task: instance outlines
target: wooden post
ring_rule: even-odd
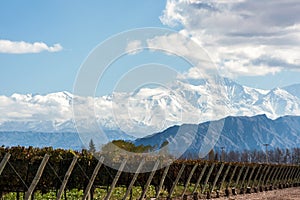
[[[0,176],[5,167],[11,155],[10,153],[6,153],[0,164]]]
[[[141,170],[143,165],[144,165],[145,161],[144,158],[140,163],[131,181],[129,186],[128,187],[126,191],[126,193],[123,198],[123,200],[125,200],[128,196],[130,194],[131,190],[134,185],[135,181],[136,181],[139,174]]]
[[[281,168],[280,167],[276,167],[276,170],[273,175],[270,181],[269,180],[270,184],[270,185],[274,185],[274,183],[276,180]]]
[[[102,155],[99,159],[99,160],[94,170],[92,175],[86,188],[85,189],[84,195],[83,196],[83,200],[86,200],[90,194],[90,191],[94,182],[95,179],[101,167],[104,160],[104,158]]]
[[[295,171],[293,176],[292,179],[292,184],[295,184],[296,182],[296,177],[298,177],[298,167],[295,167]]]
[[[145,187],[141,195],[140,200],[144,199],[145,196],[149,186],[150,186],[151,182],[158,167],[160,162],[158,159],[156,163],[155,163],[153,168],[151,172],[145,185]]]
[[[257,184],[257,187],[260,187],[261,185],[261,183],[264,177],[268,172],[270,166],[266,165],[265,166],[262,171],[261,175]]]
[[[285,166],[282,166],[282,169],[279,177],[278,178],[277,182],[275,183],[278,184],[279,182],[280,186],[282,184],[282,180],[286,171],[287,170]]]
[[[184,170],[186,165],[184,164],[182,164],[181,168],[174,182],[170,191],[170,195],[169,193],[168,197],[171,198],[176,186],[177,186],[177,184]]]
[[[160,194],[160,192],[163,186],[164,181],[167,175],[168,171],[170,167],[170,165],[168,165],[166,166],[161,179],[157,193],[156,192],[156,197],[155,197],[157,200]]]
[[[297,183],[300,182],[300,167],[298,167],[298,174],[296,178],[296,181]]]
[[[200,174],[194,187],[193,193],[195,193],[197,189],[197,187],[198,187],[203,176],[205,171],[206,171],[206,169],[208,166],[208,164],[206,163],[201,172],[201,174]]]
[[[105,200],[109,200],[111,196],[117,182],[126,164],[127,160],[128,159],[124,159],[120,166],[116,175],[111,185],[110,189],[108,193],[104,199]]]
[[[268,183],[275,172],[277,168],[274,166],[272,166],[272,170],[271,171],[267,177],[265,184],[266,185],[268,185]]]
[[[235,188],[237,186],[243,171],[245,167],[244,165],[243,165],[240,170],[237,178],[234,186]]]
[[[233,179],[235,174],[238,167],[237,164],[234,169],[228,182],[228,184],[226,188],[228,188],[230,185]]]
[[[284,179],[287,173],[289,168],[286,166],[285,166],[283,170],[282,174],[279,181],[280,183],[281,186],[284,182]]]
[[[193,175],[195,171],[198,166],[198,164],[195,164],[192,169],[186,182],[185,185],[184,189],[181,196],[183,198],[187,189],[188,186]]]
[[[253,188],[257,179],[260,172],[263,167],[264,166],[260,165],[253,180],[253,182],[251,188]]]
[[[250,185],[250,183],[256,168],[257,168],[256,164],[252,169],[252,170],[249,177],[247,182],[246,187],[249,187]]]
[[[295,165],[294,169],[295,168],[293,175],[291,177],[292,181],[293,179],[297,174],[297,167]]]
[[[58,192],[56,200],[60,200],[63,193],[63,191],[64,191],[70,176],[75,165],[77,161],[78,157],[78,156],[75,155],[73,158],[73,159],[64,177],[64,179],[60,188],[59,192]]]
[[[284,183],[285,185],[288,181],[288,178],[292,170],[292,168],[290,167],[288,167],[288,171],[284,179]]]
[[[247,168],[242,180],[241,184],[241,188],[243,188],[245,180],[248,174],[250,168],[248,165]]]
[[[283,168],[284,167],[280,166],[277,174],[274,181],[273,180],[272,185],[276,186],[275,185],[277,184],[278,180],[280,177],[282,173],[283,169]]]
[[[228,165],[228,166],[224,175],[221,182],[220,190],[222,190],[222,186],[230,170],[231,166],[232,165]]]
[[[290,168],[290,172],[288,174],[286,179],[285,184],[288,188],[289,185],[289,182],[290,178],[293,173],[294,169],[291,165],[289,168]]]
[[[41,163],[33,180],[28,190],[25,194],[24,200],[25,198],[25,200],[29,200],[30,199],[33,192],[41,177],[44,169],[50,157],[48,154],[45,154],[45,155]]]
[[[295,182],[297,183],[299,179],[300,175],[300,168],[298,167],[297,166],[297,171],[298,171],[297,175],[295,177]]]
[[[206,186],[208,182],[212,172],[215,166],[215,163],[213,163],[207,175],[204,183],[204,187],[202,188],[202,192],[203,194],[205,190],[205,186]]]
[[[293,169],[288,179],[288,182],[291,180],[294,175],[295,171],[296,171],[296,167],[292,167]]]
[[[270,165],[267,169],[267,170],[263,178],[262,182],[262,186],[265,186],[265,181],[268,175],[269,175],[269,171],[270,171],[272,167]]]
[[[224,167],[224,163],[222,163],[215,178],[211,189],[211,193],[212,193],[218,180],[221,173]]]

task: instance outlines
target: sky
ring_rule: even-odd
[[[81,65],[92,50],[99,44],[115,34],[136,28],[151,27],[169,28],[179,32],[191,38],[204,48],[219,68],[222,75],[229,77],[242,84],[253,87],[267,89],[284,86],[300,82],[300,14],[300,2],[296,0],[267,0],[263,1],[243,0],[209,0],[170,0],[162,1],[144,0],[118,1],[114,0],[106,1],[77,1],[71,0],[61,1],[57,0],[45,1],[11,1],[0,1],[0,95],[11,95],[15,93],[28,94],[43,94],[61,91],[67,91],[72,92],[75,79]],[[139,62],[128,59],[114,68],[113,74],[118,72],[121,67],[154,60],[160,60],[162,64],[186,65],[181,61],[168,55],[157,55],[153,53],[138,57]],[[104,95],[110,91],[110,83],[108,79],[108,86],[97,94]]]

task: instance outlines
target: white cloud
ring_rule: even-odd
[[[173,34],[158,36],[147,40],[147,47],[153,50],[159,50],[163,51],[167,54],[172,54],[180,57],[185,60],[189,62],[192,66],[189,71],[183,74],[179,74],[179,78],[193,78],[191,79],[200,78],[206,78],[210,76],[209,74],[214,74],[218,73],[217,69],[205,50],[198,44],[189,38],[184,35],[186,34],[173,33]]]
[[[132,40],[134,41],[129,41],[125,50],[127,52],[128,52],[129,55],[133,55],[139,53],[142,49],[142,45],[141,41],[137,40]]]
[[[163,14],[160,19],[164,24],[172,27],[176,26],[180,28],[182,33],[190,36],[208,51],[212,59],[227,76],[235,76],[246,75],[253,76],[270,74],[279,72],[286,69],[299,70],[300,66],[299,60],[300,54],[300,15],[298,14],[300,9],[300,2],[297,0],[289,0],[285,1],[277,0],[256,1],[250,0],[229,1],[205,0],[168,0]]]
[[[59,44],[54,44],[53,46],[49,46],[46,44],[42,42],[38,42],[30,43],[22,41],[16,41],[4,40],[0,40],[0,53],[17,54],[35,53],[39,53],[43,51],[53,52],[57,52],[62,50],[64,48]]]

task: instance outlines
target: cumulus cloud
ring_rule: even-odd
[[[128,52],[129,55],[133,55],[139,53],[141,51],[142,45],[141,41],[137,40],[132,40],[134,41],[129,41],[126,47],[125,51]]]
[[[179,56],[183,59],[189,62],[192,66],[188,72],[181,74],[180,73],[178,78],[190,78],[194,79],[199,78],[205,78],[209,77],[209,74],[213,74],[217,73],[214,63],[213,63],[205,50],[199,45],[194,41],[187,37],[183,34],[173,33],[173,34],[157,36],[153,38],[147,40],[147,47],[153,50],[159,50],[163,51],[168,54]]]
[[[4,40],[0,40],[0,53],[17,54],[35,53],[39,53],[43,51],[53,52],[57,52],[62,50],[64,48],[59,44],[54,44],[53,46],[49,46],[46,44],[42,42],[38,42],[30,43],[22,41],[16,41]]]
[[[272,73],[277,73],[285,69],[300,70],[300,65],[299,61],[300,53],[300,15],[298,14],[300,9],[300,2],[297,0],[289,0],[285,1],[279,0],[268,0],[264,1],[244,0],[229,1],[217,0],[168,0],[163,14],[160,18],[163,24],[173,27],[179,27],[182,33],[188,35],[196,41],[208,51],[211,57],[225,75],[230,76],[236,76],[245,75],[251,76],[264,75]]]

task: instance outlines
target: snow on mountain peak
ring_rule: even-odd
[[[178,81],[174,82],[167,88],[162,87],[152,88],[141,88],[134,93],[126,93],[116,92],[111,95],[99,97],[85,97],[75,96],[70,93],[65,91],[43,95],[31,95],[14,94],[9,97],[4,96],[0,96],[0,111],[2,114],[0,117],[0,130],[7,130],[11,131],[16,129],[31,130],[48,130],[48,132],[66,130],[74,130],[73,118],[72,100],[82,113],[82,120],[86,120],[96,118],[99,126],[106,127],[110,129],[120,129],[128,133],[142,135],[160,131],[170,126],[185,123],[199,123],[211,120],[215,120],[228,116],[253,116],[259,114],[266,114],[268,117],[275,118],[285,115],[300,115],[300,98],[295,95],[300,89],[300,85],[282,88],[276,88],[271,91],[252,88],[241,85],[229,79],[223,78],[220,82],[220,92],[215,92],[210,84],[204,80],[198,80]],[[89,123],[86,121],[78,124],[84,126],[88,129]]]

